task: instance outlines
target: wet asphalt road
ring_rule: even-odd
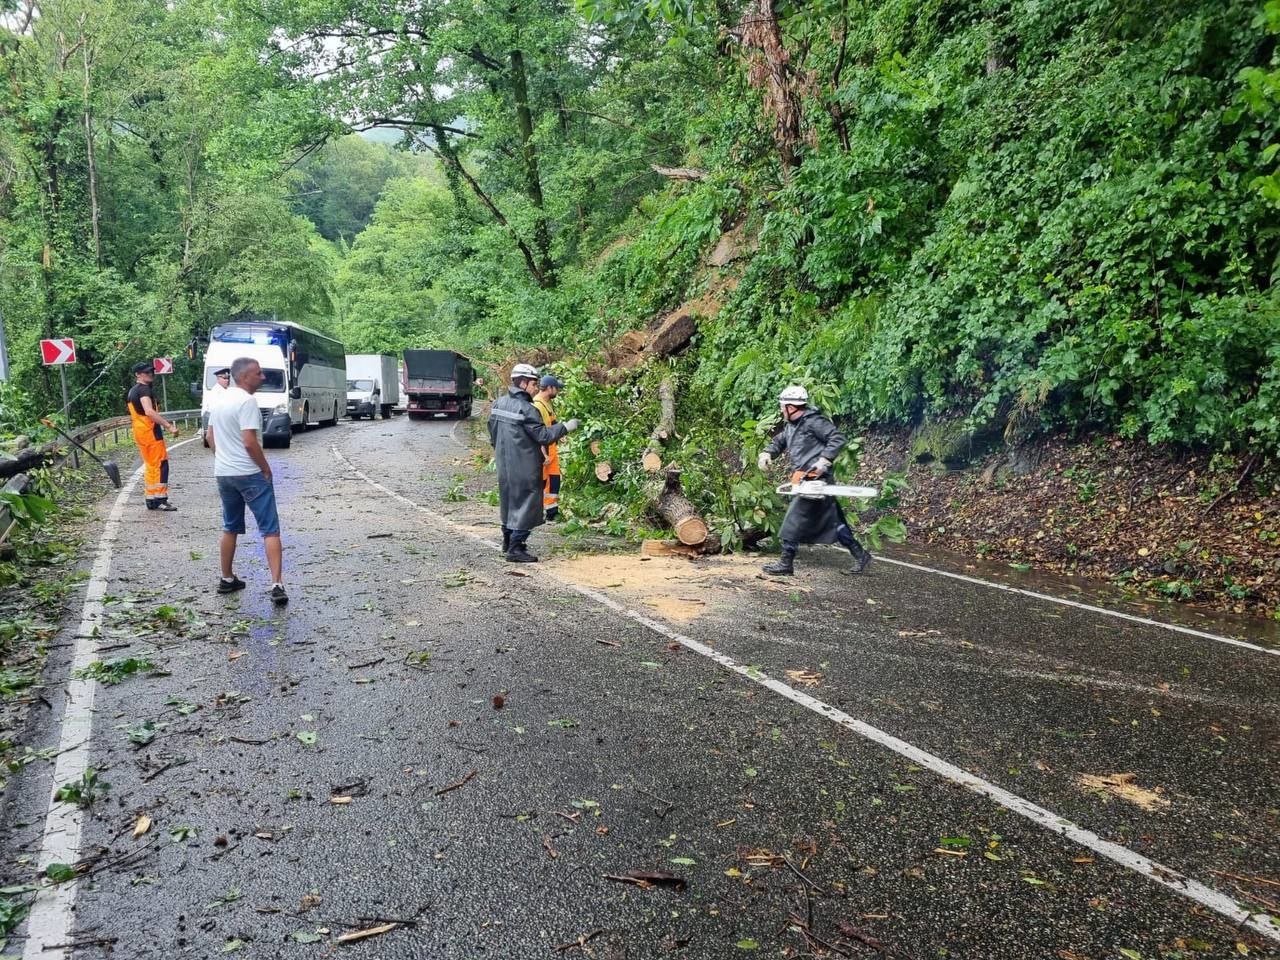
[[[176,515],[149,515],[134,497],[110,573],[106,656],[149,655],[158,671],[98,689],[91,751],[111,789],[86,824],[82,854],[101,854],[77,892],[75,957],[364,957],[368,958],[873,956],[974,958],[1176,956],[1276,956],[1269,941],[786,700],[572,590],[564,581],[586,583],[773,677],[788,678],[819,699],[1262,911],[1279,896],[1280,864],[1280,658],[877,563],[861,579],[843,576],[834,550],[806,553],[795,583],[760,581],[747,561],[663,561],[664,601],[626,555],[573,560],[570,543],[544,527],[533,543],[558,555],[548,563],[514,569],[465,534],[496,535],[496,511],[479,497],[494,477],[476,469],[468,427],[399,419],[313,431],[274,452],[292,604],[271,609],[258,537],[244,538],[238,570],[250,589],[230,598],[215,596],[217,508],[207,453],[194,444],[174,453]],[[39,837],[47,788],[34,774],[20,795],[14,844],[30,852]],[[1151,809],[1082,784],[1081,775],[1131,774]],[[645,889],[610,878],[633,870],[670,872],[683,888]],[[352,467],[439,515],[420,514],[369,485]],[[342,947],[337,935],[396,921],[396,929]],[[131,744],[127,728],[147,720],[157,729],[150,744]],[[140,813],[154,821],[147,835],[131,836]]]

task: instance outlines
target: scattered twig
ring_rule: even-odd
[[[458,789],[467,784],[470,780],[476,776],[477,770],[473,769],[457,782],[445,786],[435,792],[435,796],[441,796]]]
[[[613,647],[619,647],[622,645],[620,643],[600,638],[596,638],[596,642],[602,645]]]
[[[385,661],[385,657],[380,657],[378,658],[367,662],[356,664],[351,664],[347,665],[347,669],[352,670],[360,669],[380,664]]]
[[[660,820],[665,818],[665,816],[675,809],[676,805],[669,801],[642,788],[635,788],[640,792],[664,805],[664,808],[654,808],[654,813]]]
[[[1256,876],[1246,876],[1222,871],[1210,870],[1209,872],[1217,876],[1229,879],[1272,886],[1280,887],[1280,881],[1272,880],[1267,878]]]
[[[384,532],[380,533],[367,534],[367,539],[381,539],[394,537],[394,533],[390,532]]]
[[[542,845],[551,859],[558,859],[559,854],[552,844],[550,835],[544,835]]]
[[[351,943],[367,939],[387,933],[397,928],[398,923],[387,923],[371,928],[351,931],[340,935],[335,938],[335,942],[341,944]]]
[[[824,892],[822,888],[811,880],[797,867],[793,864],[789,858],[784,855],[782,858],[785,864],[795,875],[816,892],[820,894]]]
[[[1236,480],[1234,484],[1225,491],[1206,507],[1202,513],[1202,517],[1211,513],[1221,502],[1237,492],[1253,470],[1258,455],[1255,453],[1250,457],[1243,470]]]
[[[232,735],[227,738],[234,742],[247,745],[264,745],[271,742],[271,738],[265,739],[260,739],[248,738]]]
[[[587,943],[606,932],[604,929],[597,929],[579,937],[575,940],[566,942],[553,947],[554,952],[561,953],[574,949],[579,949],[585,951],[585,947]]]

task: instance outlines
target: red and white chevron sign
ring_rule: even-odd
[[[40,344],[42,356],[42,364],[47,365],[63,365],[76,363],[75,343],[71,338],[41,339]]]
[[[153,365],[155,374],[173,374],[173,362],[172,358],[154,358]]]

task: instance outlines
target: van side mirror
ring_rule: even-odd
[[[295,386],[290,389],[289,396],[293,399],[301,399],[302,395],[302,391],[300,386]]]

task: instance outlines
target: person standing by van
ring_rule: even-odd
[[[246,584],[235,575],[233,567],[238,536],[245,533],[245,507],[252,512],[262,537],[273,583],[270,592],[271,601],[278,606],[288,604],[288,597],[283,584],[282,544],[271,469],[261,447],[262,414],[253,395],[266,379],[258,362],[249,358],[238,358],[231,365],[232,385],[211,412],[206,436],[214,455],[214,473],[222,506],[223,530],[220,541],[221,576],[217,588],[218,594],[229,594],[245,588]]]
[[[147,510],[171,512],[176,511],[176,507],[170,504],[168,498],[169,463],[164,436],[165,429],[175,438],[180,434],[178,428],[164,417],[155,405],[152,387],[155,375],[152,361],[145,361],[134,365],[135,384],[127,393],[127,409],[130,416],[133,436],[144,464],[144,486]]]

